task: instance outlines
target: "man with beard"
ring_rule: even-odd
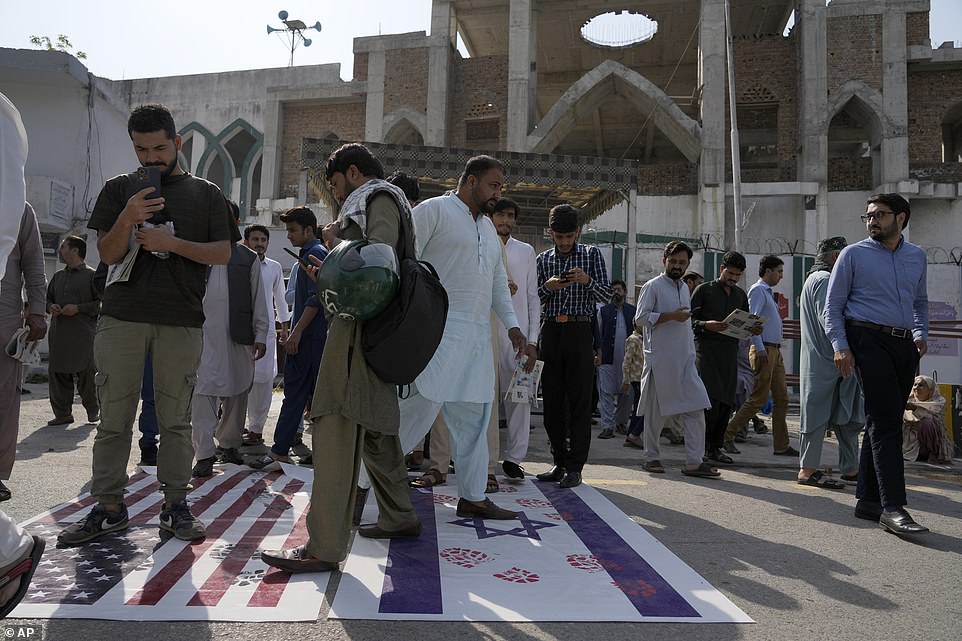
[[[504,172],[501,163],[488,155],[470,158],[459,180],[457,190],[422,202],[413,211],[419,257],[434,266],[449,297],[449,310],[441,342],[434,356],[412,386],[410,395],[400,401],[400,435],[402,448],[407,452],[421,439],[440,413],[448,427],[457,473],[459,497],[457,516],[496,519],[515,519],[517,513],[499,507],[485,497],[489,459],[487,430],[495,399],[495,371],[492,344],[491,311],[495,312],[505,327],[516,355],[523,354],[526,344],[511,302],[500,242],[492,222],[485,214],[493,212],[504,182]]]
[[[834,364],[843,378],[858,373],[865,399],[866,435],[862,440],[855,517],[878,521],[881,527],[896,534],[909,535],[928,531],[916,523],[904,508],[907,503],[901,445],[903,413],[919,361],[927,349],[928,313],[926,254],[923,249],[906,241],[901,232],[910,220],[910,204],[898,194],[875,194],[868,199],[864,220],[870,237],[842,250],[830,276],[825,312],[826,332],[834,349]]]
[[[677,416],[684,427],[686,462],[682,469],[684,475],[709,478],[719,477],[720,473],[703,461],[705,434],[705,410],[711,408],[711,402],[696,369],[696,356],[690,320],[690,289],[681,279],[690,262],[693,252],[683,241],[671,241],[665,248],[663,254],[664,273],[646,283],[640,294],[634,324],[643,328],[645,360],[641,382],[641,398],[637,412],[645,416],[644,440],[647,472],[664,473],[665,469],[659,459],[659,438],[665,417]]]
[[[161,197],[147,199],[153,188],[136,189],[136,173],[121,175],[105,183],[87,226],[98,231],[98,248],[102,261],[113,266],[135,251],[133,267],[127,281],[107,283],[94,345],[101,418],[93,448],[93,476],[90,493],[100,501],[82,520],[63,529],[58,541],[73,546],[129,527],[124,497],[133,423],[147,354],[151,353],[160,437],[157,474],[165,498],[160,517],[160,528],[185,541],[205,537],[205,525],[191,513],[186,501],[194,452],[191,440],[190,403],[202,349],[203,303],[208,265],[228,263],[232,243],[240,237],[228,216],[225,198],[217,186],[184,172],[176,163],[181,141],[168,108],[160,105],[144,105],[133,110],[128,121],[128,132],[141,165],[162,167]],[[150,218],[158,225],[143,226]]]
[[[538,358],[537,347],[540,325],[540,300],[538,295],[536,256],[533,246],[516,239],[511,236],[520,214],[520,207],[512,199],[503,198],[498,201],[490,215],[504,248],[512,303],[520,330],[527,336],[526,354],[528,358],[525,370],[532,371]],[[505,453],[502,468],[506,476],[513,479],[524,479],[524,470],[521,464],[527,453],[530,430],[530,404],[503,401],[505,411],[506,431]],[[516,351],[509,338],[507,330],[499,320],[494,321],[499,333],[498,376],[502,394],[506,391],[518,362]]]
[[[280,326],[279,337],[282,345],[287,339],[291,314],[285,298],[285,287],[282,267],[280,263],[266,256],[266,251],[269,245],[269,231],[264,225],[248,225],[244,231],[244,245],[257,253],[261,272],[261,280],[269,325],[275,325],[269,319],[275,319]],[[244,445],[254,445],[263,443],[263,431],[269,411],[273,394],[273,383],[277,373],[277,337],[273,331],[269,331],[266,343],[267,350],[265,356],[255,362],[253,383],[248,397],[247,418],[247,432],[244,439]]]
[[[624,281],[616,280],[611,282],[612,294],[611,302],[597,310],[596,317],[600,335],[600,345],[601,359],[598,368],[598,384],[602,430],[598,438],[605,439],[614,437],[616,428],[619,434],[628,435],[627,427],[633,394],[629,392],[622,393],[622,368],[625,355],[625,341],[632,332],[633,319],[636,311],[635,306],[625,302],[627,287]]]
[[[718,463],[731,464],[733,460],[722,451],[725,433],[735,396],[737,376],[738,339],[721,334],[729,326],[724,321],[736,308],[747,312],[749,307],[747,295],[737,284],[746,266],[744,255],[730,250],[723,255],[718,279],[701,285],[692,294],[691,304],[698,371],[712,402],[712,407],[706,411],[706,452],[709,459]]]
[[[607,303],[612,296],[603,257],[597,247],[577,243],[581,231],[577,210],[569,204],[560,204],[549,211],[549,230],[555,247],[540,254],[537,259],[539,296],[544,307],[541,340],[541,354],[544,365],[542,373],[542,389],[544,397],[544,423],[551,445],[553,468],[537,476],[538,480],[558,482],[561,487],[570,488],[580,485],[590,446],[591,408],[594,367],[593,319],[597,303]],[[570,408],[570,421],[566,421],[565,404]]]
[[[305,545],[286,550],[263,550],[260,557],[270,566],[291,572],[333,571],[346,556],[351,527],[360,465],[362,458],[371,479],[379,510],[378,523],[358,530],[360,535],[375,537],[392,536],[417,537],[421,525],[412,504],[398,431],[400,419],[396,387],[379,379],[369,368],[360,345],[364,322],[334,315],[331,320],[311,405],[311,418],[315,421],[312,438],[315,460],[313,489],[307,520],[309,539]],[[341,240],[367,239],[371,243],[382,243],[394,248],[399,257],[404,258],[405,242],[400,231],[412,229],[409,206],[402,190],[384,181],[382,164],[362,145],[353,142],[334,150],[327,162],[326,177],[341,208],[336,227]]]
[[[53,275],[47,289],[47,310],[52,316],[48,340],[49,349],[48,378],[51,405],[54,415],[48,426],[65,425],[73,422],[72,408],[75,388],[74,379],[76,375],[76,387],[86,411],[88,423],[96,423],[99,419],[99,408],[94,381],[96,373],[93,358],[93,343],[100,306],[100,295],[94,283],[95,270],[85,263],[86,243],[80,236],[71,235],[64,238],[59,247],[58,254],[65,267]]]
[[[800,469],[798,476],[798,483],[828,489],[843,489],[843,484],[825,477],[819,468],[826,428],[833,425],[838,442],[839,469],[844,480],[857,480],[858,464],[857,449],[859,432],[865,420],[862,394],[856,377],[840,377],[834,366],[834,350],[824,330],[824,310],[831,271],[841,251],[847,245],[846,238],[838,236],[818,242],[816,260],[803,286],[800,301],[800,322],[801,338],[800,361]]]

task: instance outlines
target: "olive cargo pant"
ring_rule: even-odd
[[[125,321],[107,316],[101,316],[94,342],[94,356],[97,368],[96,383],[101,410],[101,421],[97,428],[93,449],[93,473],[91,494],[106,504],[123,502],[132,437],[132,430],[140,394],[145,362],[148,353],[152,355],[155,398],[160,437],[157,477],[167,501],[176,502],[187,496],[194,454],[190,417],[192,396],[202,349],[202,329]]]

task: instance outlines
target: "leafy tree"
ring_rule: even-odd
[[[63,34],[59,34],[55,42],[48,36],[38,36],[34,35],[30,37],[30,41],[34,46],[51,51],[59,51],[73,55],[79,59],[87,59],[87,54],[81,51],[72,52],[73,46],[68,37]]]

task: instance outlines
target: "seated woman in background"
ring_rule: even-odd
[[[944,417],[946,402],[932,377],[921,375],[916,377],[904,412],[903,435],[903,459],[913,461],[925,461],[934,463],[951,464],[953,447],[945,428]]]

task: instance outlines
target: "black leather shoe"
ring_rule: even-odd
[[[485,499],[479,504],[462,498],[458,501],[456,512],[457,516],[464,518],[477,518],[497,520],[507,520],[517,518],[520,513],[499,507],[489,499]]]
[[[375,524],[358,527],[358,534],[364,538],[381,539],[395,539],[416,538],[420,536],[421,532],[421,524],[419,521],[407,527],[397,530],[384,530]]]
[[[853,514],[858,518],[878,522],[882,513],[882,505],[878,502],[863,500],[858,500]]]
[[[912,535],[927,532],[929,529],[918,524],[914,520],[904,508],[899,508],[893,511],[883,511],[879,519],[879,527],[895,534],[904,535]]]
[[[559,484],[559,487],[564,488],[573,488],[579,486],[582,482],[582,476],[580,472],[569,471],[565,473]]]
[[[292,573],[319,572],[326,572],[338,570],[338,563],[320,560],[309,555],[304,545],[290,550],[262,550],[260,556],[262,561],[269,566]]]
[[[536,475],[536,478],[541,481],[553,482],[557,482],[562,479],[566,472],[565,468],[555,465],[547,472]]]
[[[523,479],[525,475],[524,468],[517,464],[506,459],[502,464],[502,468],[506,477],[513,479]]]

